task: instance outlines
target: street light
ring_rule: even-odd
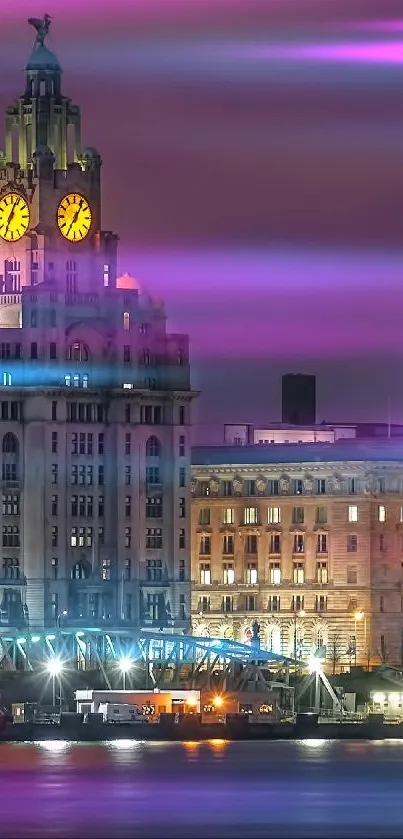
[[[123,657],[118,660],[118,665],[123,677],[123,690],[126,690],[126,674],[132,669],[133,663],[131,659],[127,657]]]
[[[302,609],[294,613],[294,664],[296,670],[297,652],[297,618],[303,618],[305,615],[305,611]]]
[[[366,618],[365,614],[363,610],[357,610],[354,614],[355,639],[354,651],[355,657],[355,666],[357,663],[357,622],[364,620],[364,649],[366,646],[366,639],[367,635],[366,624]]]
[[[55,679],[58,678],[59,684],[59,699],[61,705],[61,695],[60,676],[63,670],[63,663],[57,658],[52,658],[47,661],[46,668],[52,679],[52,700],[53,708],[56,704],[55,685]]]

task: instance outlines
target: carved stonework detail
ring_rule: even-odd
[[[243,486],[243,482],[240,478],[236,477],[233,481],[233,490],[235,495],[240,495],[242,492]]]
[[[290,489],[290,480],[288,476],[286,475],[282,475],[280,479],[279,484],[280,492],[284,494],[289,493]]]
[[[193,480],[190,483],[190,490],[192,495],[195,495],[197,487],[197,482]]]
[[[312,493],[313,491],[314,485],[314,481],[311,475],[306,475],[303,481],[304,489],[304,491],[308,493]]]
[[[215,478],[214,478],[210,480],[210,490],[212,495],[216,495],[219,493],[220,485],[219,481]]]
[[[261,477],[259,477],[256,482],[256,488],[259,494],[263,494],[266,492],[267,484],[266,480]]]
[[[329,490],[332,492],[338,492],[340,489],[340,481],[337,476],[333,475],[329,480]]]

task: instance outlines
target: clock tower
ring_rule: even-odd
[[[101,228],[101,157],[94,148],[81,148],[80,109],[62,94],[62,71],[57,58],[44,43],[49,30],[50,18],[46,15],[43,20],[30,19],[38,34],[25,71],[25,90],[16,102],[6,110],[5,150],[0,152],[0,327],[18,327],[21,322],[20,292],[23,287],[45,284],[67,294],[98,292],[103,288],[116,286],[118,236]]]

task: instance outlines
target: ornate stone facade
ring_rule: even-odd
[[[403,596],[403,461],[399,444],[389,442],[364,445],[353,442],[345,446],[303,445],[274,447],[196,448],[192,458],[192,613],[194,634],[221,634],[241,641],[250,640],[253,620],[259,621],[261,644],[280,653],[305,657],[318,653],[325,657],[328,669],[378,662],[402,664]],[[220,482],[219,494],[212,497],[208,488],[212,473]]]

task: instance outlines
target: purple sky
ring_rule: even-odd
[[[64,69],[64,91],[82,107],[84,143],[97,146],[104,159],[104,226],[121,234],[121,269],[131,271],[149,291],[165,297],[173,328],[190,332],[195,386],[203,390],[195,411],[200,435],[214,436],[216,423],[279,419],[280,374],[284,371],[318,372],[318,419],[385,419],[388,390],[392,395],[392,420],[403,421],[402,362],[403,256],[403,10],[396,0],[194,0],[127,0],[87,2],[48,0],[45,11],[55,16],[49,46],[55,50]],[[4,109],[22,89],[22,72],[33,38],[25,17],[44,11],[23,0],[7,0],[2,28],[0,62],[0,109]]]

